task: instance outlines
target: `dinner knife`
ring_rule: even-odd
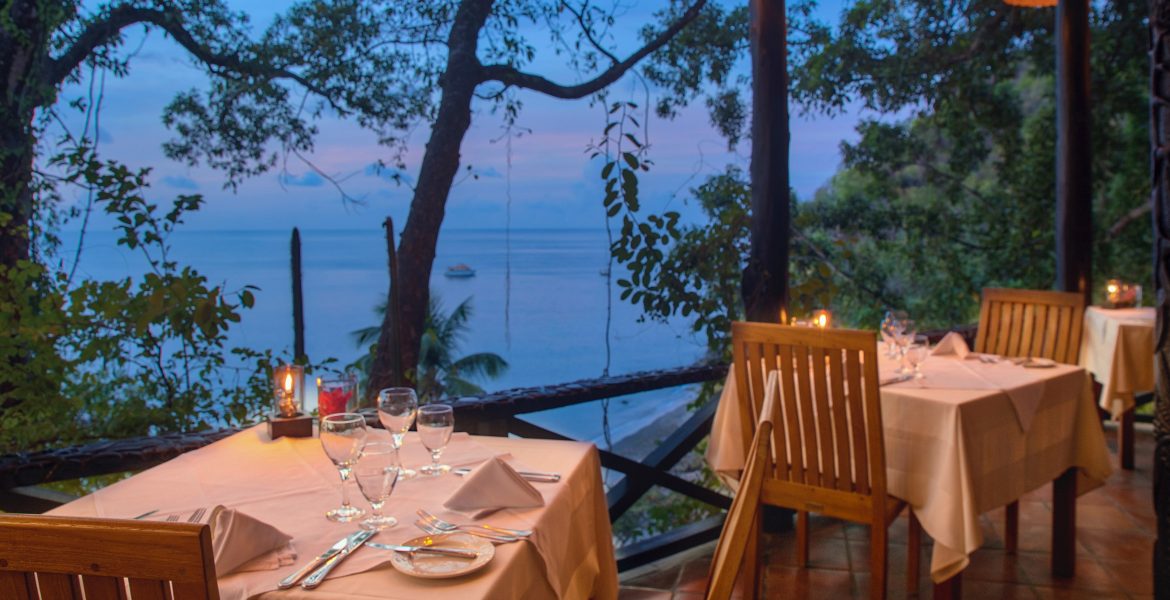
[[[350,554],[377,533],[374,529],[357,533],[350,539],[351,543],[346,547],[326,561],[324,565],[310,575],[301,583],[301,587],[307,590],[312,589],[320,585],[333,568],[339,564]]]
[[[303,577],[310,572],[317,568],[325,561],[331,558],[339,553],[350,545],[352,539],[364,532],[359,531],[349,535],[341,539],[323,553],[311,560],[305,565],[279,582],[278,589],[287,589],[292,587]]]
[[[474,559],[478,557],[478,552],[467,550],[435,546],[424,546],[392,545],[370,542],[366,545],[379,549],[408,553],[428,553],[470,559]]]
[[[526,471],[518,471],[518,474],[527,481],[554,483],[560,481],[561,475],[557,473],[534,472]],[[465,467],[453,468],[451,472],[459,476],[464,476],[471,472],[471,468]]]

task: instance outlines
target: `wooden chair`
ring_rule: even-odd
[[[982,293],[979,323],[974,351],[1010,357],[1040,357],[1071,365],[1078,365],[1085,306],[1084,296],[1076,293],[1038,290],[985,288]],[[1005,550],[1010,553],[1016,551],[1018,546],[1018,502],[1012,502],[1005,507]]]
[[[734,369],[743,417],[744,432],[755,431],[755,424],[773,420],[771,452],[774,468],[766,468],[760,492],[761,503],[797,510],[797,564],[808,565],[808,512],[871,525],[871,598],[886,598],[888,527],[906,504],[886,494],[886,474],[875,335],[871,332],[793,327],[772,324],[735,322],[732,327]],[[759,544],[748,543],[752,550],[744,567],[751,576],[746,582],[752,594],[759,589]],[[770,414],[765,414],[766,374],[775,370],[776,401]],[[917,587],[918,555],[911,551],[908,563],[908,582],[913,590]],[[921,532],[911,518],[910,539],[911,549],[917,548]]]
[[[706,591],[706,600],[728,600],[732,593],[750,544],[758,542],[758,522],[760,491],[766,471],[773,467],[770,451],[770,446],[773,424],[768,407],[755,433],[738,489],[727,515],[712,561]],[[764,404],[770,403],[774,393]],[[753,569],[748,568],[747,573],[754,573]]]
[[[206,524],[198,524],[11,514],[0,514],[0,598],[7,600],[60,600],[219,600],[213,557],[210,529]]]

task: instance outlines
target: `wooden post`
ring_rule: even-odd
[[[1151,75],[1151,102],[1152,214],[1154,230],[1154,268],[1156,295],[1155,394],[1155,444],[1153,466],[1154,505],[1156,517],[1156,536],[1153,562],[1155,597],[1170,598],[1170,162],[1166,161],[1170,148],[1170,30],[1170,0],[1154,0],[1150,3]]]
[[[1057,286],[1060,290],[1083,293],[1087,304],[1091,303],[1092,225],[1091,180],[1089,25],[1089,0],[1060,0],[1057,9],[1057,90],[1056,225],[1056,258]]]
[[[791,220],[788,156],[789,146],[787,55],[785,0],[750,0],[751,21],[750,34],[753,86],[751,179],[752,199],[750,259],[743,273],[742,290],[747,320],[776,323],[787,309],[789,244]]]
[[[291,267],[292,289],[293,317],[294,349],[294,362],[302,363],[306,360],[304,330],[303,296],[301,251],[301,242],[298,228],[294,227],[292,231],[291,244]]]

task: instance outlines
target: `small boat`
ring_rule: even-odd
[[[460,263],[459,264],[448,267],[445,273],[445,277],[456,278],[467,278],[475,276],[475,270],[468,265]]]

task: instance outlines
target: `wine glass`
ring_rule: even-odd
[[[398,460],[397,465],[400,479],[409,479],[416,476],[416,472],[403,466],[399,457],[399,450],[403,443],[404,435],[414,423],[418,407],[418,400],[415,392],[412,388],[398,387],[384,388],[379,393],[378,410],[379,420],[391,436],[395,450],[395,455]]]
[[[907,350],[913,342],[917,333],[917,327],[915,322],[910,319],[901,319],[900,321],[902,328],[895,336],[895,341],[898,348],[898,354],[905,363]],[[904,368],[899,371],[906,374],[909,370]]]
[[[439,464],[439,458],[442,451],[448,443],[452,434],[454,426],[454,417],[452,407],[444,404],[430,404],[420,408],[418,412],[417,427],[420,439],[424,446],[431,452],[432,464],[421,467],[418,471],[424,475],[437,476],[449,471],[451,466]]]
[[[886,356],[894,359],[896,346],[895,340],[897,333],[901,328],[901,324],[895,316],[894,311],[886,311],[880,326],[880,333],[885,346]]]
[[[929,339],[924,336],[915,336],[912,343],[906,348],[906,360],[912,369],[914,375],[914,379],[921,379],[925,377],[924,373],[921,370],[922,363],[926,360],[930,353]]]
[[[362,493],[371,505],[372,515],[359,523],[362,529],[379,530],[394,526],[398,523],[396,518],[382,514],[382,507],[395,488],[400,476],[397,464],[397,448],[393,443],[379,442],[366,443],[354,470],[355,478]]]
[[[364,515],[365,511],[350,504],[345,483],[349,478],[352,468],[357,461],[366,442],[367,432],[364,416],[347,412],[324,416],[320,423],[320,439],[325,452],[337,467],[341,478],[342,505],[326,513],[326,517],[332,521],[343,522],[352,521]]]

